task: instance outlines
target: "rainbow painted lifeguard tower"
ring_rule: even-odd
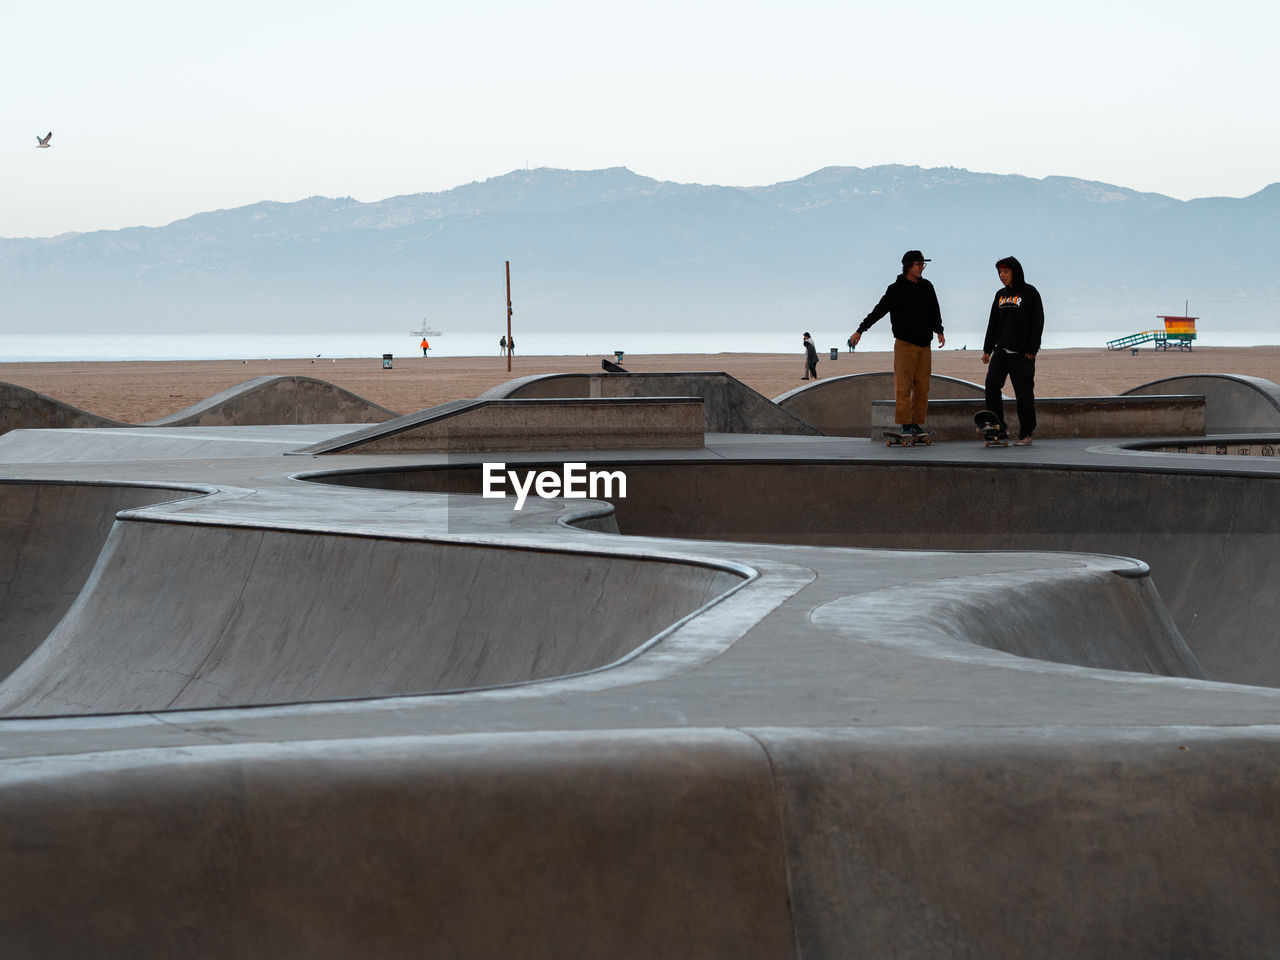
[[[1143,343],[1152,342],[1156,350],[1167,350],[1171,346],[1181,350],[1190,351],[1197,334],[1195,324],[1198,317],[1178,316],[1162,316],[1157,317],[1164,322],[1164,329],[1153,329],[1108,341],[1106,345],[1109,350],[1123,349],[1127,347],[1134,348]]]

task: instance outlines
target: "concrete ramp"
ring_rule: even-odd
[[[1128,390],[1122,395],[1191,394],[1205,396],[1206,433],[1211,434],[1274,432],[1280,430],[1280,385],[1262,378],[1228,374],[1200,374],[1161,379]]]
[[[740,381],[724,372],[690,372],[686,373],[553,374],[520,378],[499,385],[480,395],[480,399],[514,398],[625,397],[697,397],[702,398],[706,432],[819,436],[822,431],[792,412],[783,409]]]
[[[73,431],[47,430],[13,431],[0,437],[0,464],[104,463],[125,461],[188,460],[209,460],[282,456],[305,444],[313,444],[347,432],[349,428],[341,424],[293,425],[285,428],[253,427],[190,428],[186,427],[110,428],[84,428]]]
[[[689,449],[704,446],[702,403],[697,397],[630,397],[626,398],[557,398],[489,399],[454,401],[295,450],[298,455],[345,454],[401,454],[439,452],[474,452],[528,450]]]
[[[1037,419],[1036,439],[1201,436],[1205,435],[1205,401],[1203,396],[1165,395],[1037,398],[1035,406]],[[974,416],[986,406],[982,398],[946,400],[929,397],[926,422],[938,441],[976,439]],[[879,442],[885,431],[896,430],[895,420],[896,406],[893,400],[872,401],[872,428],[868,438]],[[1015,408],[1006,406],[1006,416],[1012,432],[1017,433],[1018,418]]]
[[[376,423],[395,418],[398,414],[338,386],[315,378],[283,375],[255,378],[225,390],[183,410],[147,423],[156,426],[233,426],[285,424]]]
[[[0,685],[0,715],[36,715],[144,711],[386,696],[521,683],[597,670],[625,657],[670,626],[743,581],[742,576],[714,567],[655,560],[254,529],[119,520],[81,596],[44,643]]]
[[[627,471],[627,498],[614,500],[618,529],[623,535],[882,549],[1072,551],[1137,558],[1146,564],[1174,623],[1209,679],[1280,688],[1280,648],[1275,641],[1275,624],[1280,621],[1280,595],[1271,588],[1271,575],[1280,552],[1280,478],[1112,469],[1011,467],[1007,460],[989,466],[859,462],[805,465],[715,460],[677,463],[593,462],[593,469]],[[1096,665],[1093,655],[1072,653],[1074,623],[1070,603],[1042,609],[1016,589],[1004,599],[1010,610],[1001,649],[1026,656]],[[478,489],[479,469],[459,466],[450,469],[369,473],[360,476],[361,485],[428,491]],[[896,596],[892,611],[903,629],[917,629],[910,591]],[[1118,651],[1113,668],[1142,655]],[[1155,606],[1133,614],[1142,618],[1159,616]]]
[[[375,423],[395,418],[398,414],[340,387],[314,378],[295,376],[266,376],[247,381],[173,414],[148,422],[143,426],[240,426],[286,424]],[[135,426],[82,410],[72,405],[14,384],[0,383],[0,434],[22,429],[49,429]]]
[[[109,427],[128,425],[83,410],[71,405],[20,386],[8,383],[0,383],[0,434],[22,429]]]
[[[867,437],[872,429],[872,402],[878,400],[893,400],[895,396],[893,372],[870,372],[822,379],[775,397],[774,403],[830,436]],[[930,399],[966,399],[983,397],[985,389],[981,385],[950,377],[934,375],[930,378]]]
[[[112,484],[75,484],[0,482],[0,678],[10,673],[40,644],[74,602],[93,568],[119,510],[195,495],[190,491]]]

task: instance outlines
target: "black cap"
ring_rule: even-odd
[[[910,250],[902,255],[902,264],[907,265],[917,261],[930,262],[931,258],[925,258],[920,250]]]

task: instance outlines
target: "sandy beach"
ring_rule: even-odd
[[[128,422],[142,422],[176,412],[244,381],[267,375],[309,376],[332,383],[403,414],[455,399],[473,398],[489,388],[513,378],[546,373],[600,371],[600,356],[516,356],[508,372],[506,358],[496,356],[467,358],[397,357],[391,370],[383,369],[380,358],[108,362],[0,363],[0,381],[16,384],[96,414]],[[1039,355],[1037,377],[1037,396],[1114,395],[1151,380],[1193,373],[1235,373],[1280,381],[1280,346],[1257,347],[1203,347],[1190,352],[1143,349],[1137,355],[1097,348],[1046,350]],[[802,385],[802,354],[793,355],[729,353],[687,355],[627,355],[623,365],[632,372],[725,371],[770,399]],[[892,370],[892,357],[889,351],[859,351],[831,360],[825,354],[817,368],[821,377]],[[934,373],[981,383],[985,371],[978,350],[934,350]]]

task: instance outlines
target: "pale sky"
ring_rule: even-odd
[[[318,195],[373,201],[400,194],[442,190],[530,165],[588,169],[620,165],[659,180],[753,186],[798,178],[824,166],[900,163],[1032,176],[1067,175],[1186,198],[1248,195],[1280,179],[1279,80],[1280,5],[1254,0],[968,4],[927,0],[901,4],[816,0],[653,0],[647,3],[481,0],[223,0],[196,4],[178,0],[6,2],[0,44],[0,237],[33,236],[168,223],[201,211]],[[36,149],[36,136],[54,132],[51,149]]]

